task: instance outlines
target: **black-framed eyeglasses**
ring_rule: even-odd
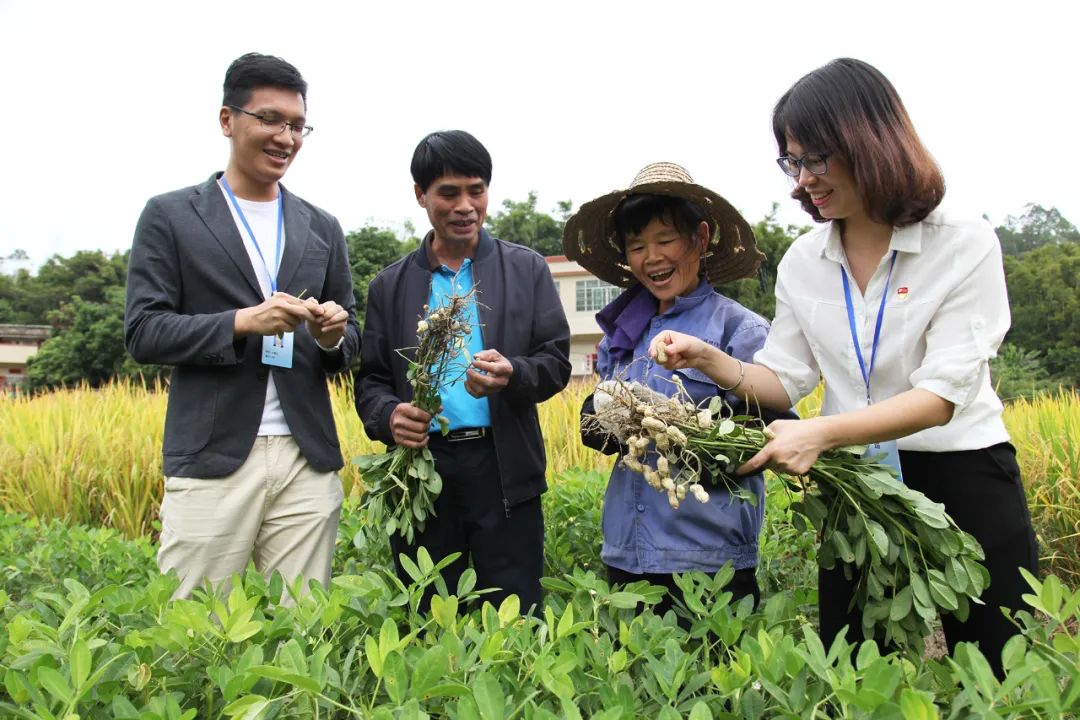
[[[279,134],[285,130],[288,129],[293,136],[297,138],[307,137],[314,129],[312,126],[300,125],[294,124],[273,116],[251,112],[234,105],[228,105],[230,109],[246,114],[257,119],[265,130],[275,135]]]
[[[787,155],[777,158],[776,162],[785,174],[792,177],[798,177],[802,167],[814,175],[825,175],[828,170],[828,153],[807,153],[798,158]]]

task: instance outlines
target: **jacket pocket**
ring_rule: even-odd
[[[187,371],[178,368],[173,374],[166,415],[163,445],[164,455],[182,455],[193,454],[203,449],[211,437],[215,420],[219,383],[218,373],[211,371]]]

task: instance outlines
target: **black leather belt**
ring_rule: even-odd
[[[483,427],[477,428],[463,428],[451,431],[444,436],[439,433],[434,433],[432,437],[444,440],[448,442],[458,442],[467,441],[485,438],[490,432],[490,428]]]

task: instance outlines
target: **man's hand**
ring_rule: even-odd
[[[321,304],[314,298],[309,298],[303,302],[313,317],[307,320],[306,324],[309,334],[324,348],[334,347],[344,334],[349,316],[347,311],[334,301],[327,301]]]
[[[486,349],[477,353],[473,358],[473,362],[466,374],[465,388],[473,397],[482,398],[502,390],[507,386],[513,371],[513,365],[495,349]]]
[[[741,475],[755,473],[766,467],[775,471],[795,475],[806,475],[820,453],[828,448],[822,429],[820,418],[799,420],[777,420],[770,424],[764,433],[769,440],[763,449],[736,470],[736,474]]]
[[[412,448],[422,448],[428,444],[429,436],[429,427],[432,417],[429,413],[409,403],[399,403],[394,409],[390,418],[390,429],[395,444]]]
[[[281,292],[277,292],[259,305],[240,309],[236,313],[234,319],[234,334],[238,336],[245,335],[271,336],[293,331],[301,321],[311,321],[315,319],[309,306],[294,296]]]

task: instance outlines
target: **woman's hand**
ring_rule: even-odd
[[[700,339],[683,333],[668,330],[662,332],[656,336],[650,345],[648,352],[650,358],[654,358],[658,364],[669,370],[683,369],[689,367],[697,367],[710,351],[716,350]]]
[[[802,420],[777,420],[770,424],[764,432],[769,440],[763,449],[736,470],[736,474],[742,475],[755,473],[766,467],[775,471],[793,475],[806,475],[821,452],[829,448],[819,417]]]

